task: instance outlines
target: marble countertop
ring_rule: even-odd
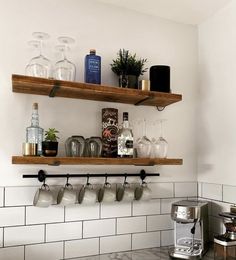
[[[146,249],[131,251],[125,252],[113,253],[96,256],[87,257],[73,258],[73,260],[166,260],[171,259],[168,254],[168,247],[163,247],[159,248]],[[213,249],[210,249],[205,255],[202,259],[203,260],[213,260],[214,258]]]

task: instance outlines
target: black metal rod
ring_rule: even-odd
[[[146,177],[147,176],[158,176],[161,174],[157,173],[146,173],[145,170],[141,170],[140,173],[123,173],[125,174],[119,173],[110,174],[106,173],[90,174],[45,174],[47,173],[43,170],[39,170],[38,174],[30,175],[31,174],[23,175],[23,178],[36,178],[41,182],[45,181],[45,179],[50,178],[69,178],[78,177],[76,178],[83,177],[124,177],[124,176],[131,177],[140,177],[143,181]]]

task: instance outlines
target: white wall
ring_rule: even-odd
[[[236,101],[235,103],[236,91],[235,85],[236,81],[236,33],[235,29],[236,23],[236,19],[235,15],[236,9],[236,2],[233,1],[210,19],[199,26],[199,63],[201,84],[198,99],[199,103],[198,110],[198,114],[199,118],[198,123],[198,181],[214,183],[234,185],[236,181],[235,168],[236,120],[235,122]]]
[[[169,143],[169,157],[185,159],[183,166],[146,167],[145,169],[150,172],[160,171],[161,177],[153,178],[152,181],[196,181],[195,110],[197,82],[196,78],[197,64],[197,29],[192,26],[179,24],[130,11],[101,4],[94,1],[72,0],[43,0],[39,1],[25,0],[20,1],[14,0],[5,1],[1,0],[0,17],[0,30],[2,38],[0,42],[0,114],[1,122],[0,149],[0,186],[37,184],[36,180],[27,180],[20,177],[24,173],[36,173],[39,168],[46,169],[50,172],[101,172],[108,171],[107,167],[101,166],[71,166],[52,167],[24,165],[11,165],[11,155],[21,155],[21,146],[25,138],[25,128],[30,124],[31,107],[33,102],[39,102],[40,123],[43,128],[54,127],[60,130],[60,154],[64,154],[64,140],[73,134],[80,134],[85,136],[100,135],[101,131],[101,109],[105,107],[115,107],[119,109],[120,114],[126,110],[130,112],[130,118],[134,120],[141,117],[145,117],[150,121],[166,117],[167,121],[164,126],[165,136]],[[77,64],[77,81],[83,81],[83,59],[90,48],[96,48],[98,54],[102,56],[102,80],[104,84],[116,84],[116,78],[110,70],[110,63],[120,48],[125,48],[148,60],[148,67],[154,64],[169,64],[171,68],[171,87],[173,92],[183,94],[183,101],[166,108],[164,112],[159,112],[153,107],[135,107],[130,105],[57,98],[51,99],[44,96],[37,96],[12,93],[11,77],[12,73],[23,74],[25,66],[34,53],[27,45],[27,41],[32,39],[31,35],[32,31],[45,31],[52,36],[43,52],[54,62],[59,57],[54,48],[57,42],[57,37],[63,35],[73,36],[76,42],[69,57]],[[108,172],[137,172],[141,167],[111,166]],[[147,131],[149,136],[158,136],[158,130]],[[148,79],[148,73],[143,77]],[[58,183],[57,179],[51,182]]]

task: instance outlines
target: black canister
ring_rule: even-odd
[[[149,75],[150,77],[150,90],[153,91],[165,92],[169,93],[170,91],[170,66],[164,65],[155,65],[150,67]]]

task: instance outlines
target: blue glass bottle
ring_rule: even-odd
[[[97,55],[96,56],[96,51],[95,49],[91,49],[90,52],[90,54],[86,55],[85,60],[85,74],[84,79],[86,83],[101,84],[101,57]]]

